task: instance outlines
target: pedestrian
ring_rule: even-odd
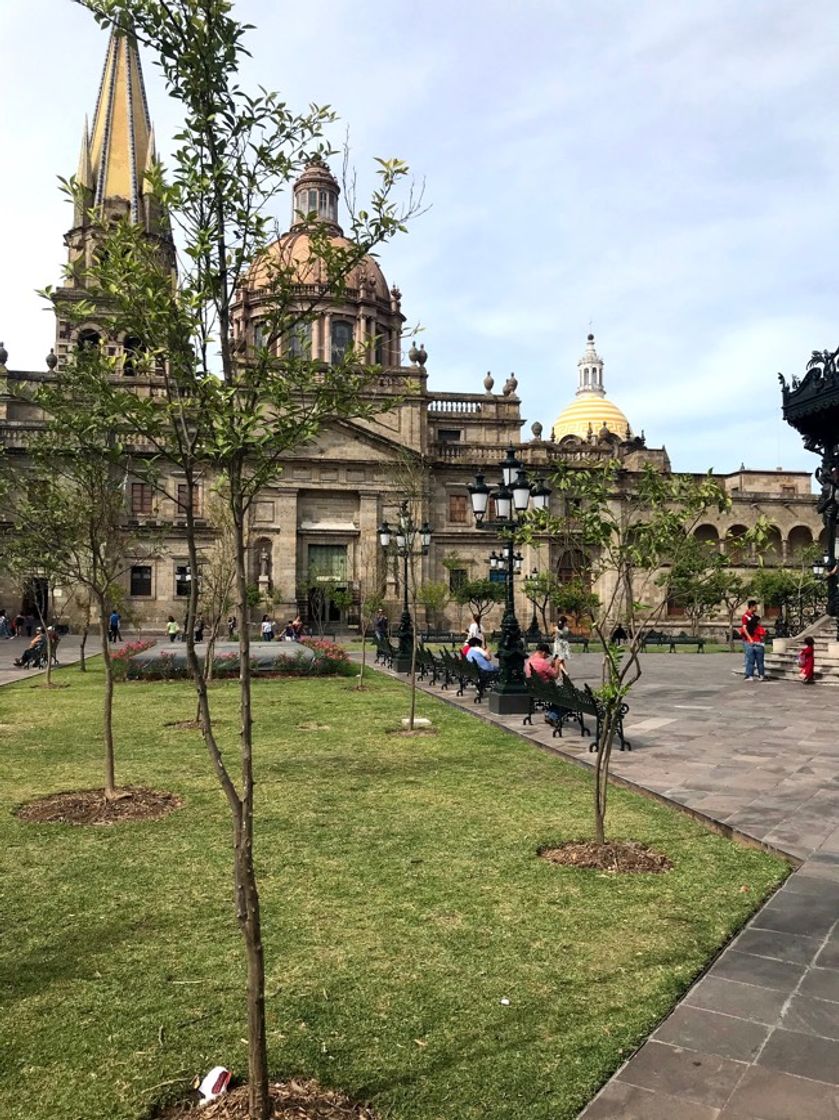
[[[7,617],[5,609],[0,609],[0,638],[10,638],[13,636],[10,623]]]
[[[13,630],[14,636],[18,637],[23,636],[25,624],[25,619],[22,613],[18,612],[14,619]]]
[[[567,664],[570,657],[570,632],[566,616],[561,616],[554,625],[553,655],[558,672],[563,675],[568,675]]]
[[[231,615],[227,621],[227,627],[229,640],[234,640],[237,627],[237,619],[235,615]]]
[[[299,614],[297,614],[290,624],[293,632],[293,640],[299,642],[303,635],[304,631],[304,624]]]
[[[755,625],[753,621],[756,615],[757,601],[751,598],[747,604],[747,610],[742,616],[739,634],[742,640],[744,656],[744,682],[751,683],[754,677],[755,661],[755,653],[753,631]]]
[[[173,643],[177,641],[179,632],[179,626],[174,617],[170,614],[167,621],[166,630],[169,642]]]
[[[202,615],[199,615],[195,624],[194,635],[194,639],[195,643],[199,643],[203,641],[204,635],[205,623]]]
[[[111,613],[109,619],[109,641],[113,643],[121,640],[120,623],[121,625],[121,616],[118,610],[114,608]]]
[[[749,625],[752,636],[752,644],[754,652],[755,671],[759,681],[766,681],[764,660],[765,652],[766,631],[761,623],[759,615],[755,614],[752,619]]]
[[[274,637],[274,628],[272,622],[267,614],[263,614],[260,626],[261,638],[264,641],[272,641]]]
[[[814,638],[808,636],[804,640],[804,645],[798,656],[799,676],[804,684],[810,684],[814,683],[815,660],[814,662],[815,647]]]
[[[374,623],[374,634],[377,639],[387,639],[389,628],[389,623],[387,615],[384,610],[380,608],[377,612]]]
[[[477,639],[479,644],[483,646],[484,640],[484,636],[481,625],[480,618],[477,614],[472,614],[472,620],[467,631],[467,641],[474,638]]]

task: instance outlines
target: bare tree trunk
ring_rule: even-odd
[[[105,748],[105,799],[112,800],[116,798],[115,769],[113,731],[113,675],[109,643],[109,621],[105,596],[98,596],[99,625],[105,682],[103,702],[103,728]]]
[[[81,637],[79,653],[79,671],[86,672],[86,644],[88,637],[90,625],[90,606],[88,602],[88,607],[85,616]]]
[[[417,644],[416,627],[413,631],[410,671],[410,701],[409,730],[413,731],[414,727],[416,708],[416,656]]]
[[[361,637],[362,635],[362,655],[361,666],[357,684],[357,688],[362,688],[366,664],[367,626],[362,626]]]
[[[236,906],[239,925],[245,941],[247,965],[249,1086],[249,1107],[252,1120],[268,1120],[271,1109],[268,1087],[268,1072],[265,1003],[264,951],[261,936],[260,902],[253,860],[254,823],[253,818],[254,795],[253,756],[252,679],[250,657],[250,639],[247,627],[242,627],[239,638],[240,668],[240,732],[242,780],[241,810],[234,824]],[[241,488],[241,464],[237,463],[230,470],[230,499],[234,525],[236,564],[236,581],[240,612],[247,607],[247,565],[244,503]]]

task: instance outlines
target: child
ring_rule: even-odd
[[[814,640],[811,636],[804,639],[804,648],[799,652],[798,663],[800,670],[799,676],[804,684],[810,684],[814,683]]]
[[[766,631],[760,622],[760,618],[756,613],[753,617],[753,625],[750,629],[752,639],[754,655],[754,665],[757,675],[758,681],[765,681],[765,649]]]

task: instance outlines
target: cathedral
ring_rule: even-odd
[[[443,581],[451,591],[465,580],[489,576],[488,554],[499,542],[474,526],[467,487],[480,471],[493,483],[509,447],[530,473],[548,478],[560,461],[585,466],[616,458],[629,478],[650,463],[661,473],[672,470],[666,449],[649,446],[643,431],[607,396],[603,362],[592,334],[585,338],[576,373],[576,393],[569,370],[568,401],[550,427],[523,419],[518,380],[512,375],[497,387],[493,376],[476,374],[474,392],[447,392],[433,387],[446,382],[444,357],[438,370],[426,349],[403,337],[402,293],[387,281],[379,263],[368,257],[352,271],[339,297],[333,297],[309,251],[308,235],[293,215],[315,213],[333,239],[342,239],[338,184],[326,163],[314,158],[294,184],[290,227],[252,269],[234,307],[234,338],[240,346],[259,345],[266,268],[292,268],[301,302],[318,308],[312,324],[287,344],[317,362],[330,363],[355,346],[381,367],[375,386],[377,397],[393,403],[371,420],[334,422],[288,456],[279,475],[255,505],[251,549],[252,582],[275,617],[310,616],[319,580],[348,593],[329,605],[329,629],[357,624],[360,597],[374,588],[384,588],[392,621],[397,619],[401,600],[400,571],[384,557],[377,529],[384,520],[394,523],[409,486],[405,471],[406,456],[423,465],[423,483],[414,514],[431,526],[431,543],[417,576],[422,582]],[[144,188],[144,175],[156,154],[138,50],[131,38],[111,35],[92,124],[85,122],[76,181],[82,189],[65,242],[70,269],[56,297],[59,305],[86,298],[85,269],[97,247],[88,219],[90,207],[138,223],[174,268],[175,248],[164,216]],[[822,533],[807,472],[742,469],[717,477],[733,501],[728,513],[709,516],[696,535],[729,549],[761,513],[774,525],[765,563],[791,562]],[[182,618],[190,582],[179,502],[163,498],[143,480],[127,480],[126,522],[151,528],[163,543],[157,558],[127,566],[124,590],[126,614],[145,628],[159,628],[170,613]],[[0,342],[0,443],[8,454],[23,456],[42,419],[19,391],[59,377],[71,349],[84,344],[102,344],[120,363],[121,375],[146,390],[132,360],[142,341],[132,338],[103,338],[96,322],[72,323],[58,313],[55,342],[41,370],[17,370]],[[569,574],[584,558],[571,556],[555,542],[545,539],[522,548],[521,570]],[[36,571],[23,588],[10,583],[0,561],[0,605],[11,612],[32,610],[33,596],[45,593]],[[195,511],[207,542],[214,535],[202,493]],[[532,610],[516,580],[517,611],[525,623]],[[449,627],[460,628],[463,612],[451,604],[444,613]],[[68,589],[57,588],[51,613],[63,614]],[[745,568],[757,560],[739,551],[737,559]],[[670,622],[679,629],[683,622],[674,606]]]

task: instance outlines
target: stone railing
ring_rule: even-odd
[[[438,398],[431,398],[427,404],[428,413],[461,414],[476,414],[483,411],[483,403],[480,399],[458,398]]]

